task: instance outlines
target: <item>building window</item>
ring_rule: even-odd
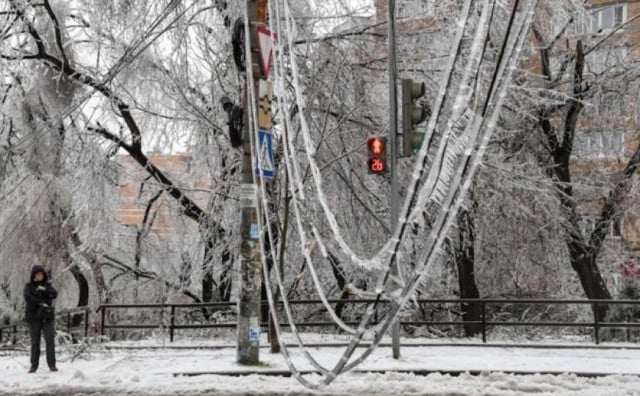
[[[624,132],[617,131],[615,132],[608,132],[597,131],[593,132],[579,132],[575,134],[573,152],[577,157],[621,157],[624,153]]]
[[[432,8],[432,1],[426,0],[407,0],[398,3],[396,15],[398,19],[413,19],[423,17],[431,14]]]
[[[627,49],[624,47],[616,47],[612,48],[604,48],[595,50],[585,56],[585,72],[600,74],[606,71],[616,72],[625,61],[627,54]]]
[[[626,4],[619,4],[619,5],[599,7],[588,10],[588,14],[577,18],[574,24],[573,33],[577,35],[590,34],[596,34],[609,31],[623,24],[626,18]]]
[[[600,75],[604,73],[618,73],[623,70],[622,66],[627,62],[627,48],[623,47],[618,47],[608,48],[604,47],[599,49],[594,50],[585,56],[584,74]],[[569,77],[573,71],[573,61],[568,58],[569,53],[552,55],[549,60],[550,64],[551,72],[555,74],[561,72],[561,66],[565,65],[564,74]],[[568,60],[572,61],[567,64]]]
[[[617,91],[611,91],[603,93],[600,98],[600,104],[598,109],[603,116],[612,116],[617,117],[622,116],[626,113],[625,108],[626,110],[625,96],[624,91],[621,89]]]
[[[600,217],[593,215],[581,215],[578,219],[578,224],[580,231],[582,235],[585,239],[590,238],[593,232]],[[621,216],[617,216],[610,221],[608,230],[607,237],[612,238],[622,238],[622,220]]]
[[[607,125],[608,120],[614,119],[618,121],[620,117],[626,116],[628,108],[626,94],[625,90],[629,89],[623,86],[615,84],[608,84],[600,89],[594,88],[590,98],[587,99],[588,103],[583,110],[586,117],[593,118],[597,125]]]

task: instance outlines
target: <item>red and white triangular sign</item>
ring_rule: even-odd
[[[273,56],[273,50],[275,42],[277,42],[277,35],[271,32],[270,30],[263,26],[257,26],[257,38],[260,56],[260,61],[264,78],[268,77],[272,58]]]

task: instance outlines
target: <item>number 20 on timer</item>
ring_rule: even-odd
[[[387,138],[383,137],[372,137],[367,139],[367,143],[368,151],[369,155],[367,164],[369,173],[376,174],[384,174],[388,171],[386,155]]]

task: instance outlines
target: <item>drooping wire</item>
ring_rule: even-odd
[[[326,379],[329,383],[339,372],[339,369],[340,363],[346,363],[348,359],[347,353],[351,353],[348,350],[343,357],[338,365],[327,377],[326,375]],[[362,328],[363,328],[367,321],[363,321],[363,322],[360,327],[362,335],[363,333]],[[286,350],[286,346],[282,344],[283,350]],[[287,361],[288,365],[292,366],[291,362]],[[360,340],[356,340],[356,345],[359,341]],[[307,384],[308,384],[307,381],[302,381]],[[288,106],[284,106],[285,110]],[[277,320],[274,319],[274,320],[277,324]],[[279,37],[282,37],[281,33]],[[294,366],[292,370],[295,370]],[[291,32],[288,33],[291,35]],[[285,2],[285,6],[286,8],[286,4]],[[284,117],[287,118],[289,117]],[[389,318],[392,319],[394,318]]]
[[[528,29],[533,19],[538,0],[529,0],[523,14],[516,38],[508,51],[509,55],[505,56],[507,60],[501,59],[498,68],[502,77],[498,88],[488,95],[487,100],[493,103],[492,114],[487,123],[484,117],[479,118],[480,122],[474,127],[474,131],[484,130],[484,133],[479,141],[474,142],[459,169],[466,171],[466,178],[461,176],[456,188],[450,193],[451,201],[456,197],[456,202],[452,204],[449,211],[440,216],[446,220],[440,222],[441,227],[435,227],[431,234],[431,248],[425,250],[419,262],[420,266],[414,272],[414,276],[402,293],[399,305],[404,305],[415,291],[429,266],[439,251],[449,229],[455,220],[456,215],[464,200],[472,182],[473,177],[497,123],[501,108],[507,95],[507,88],[518,61],[527,36]],[[377,336],[373,343],[361,357],[349,365],[346,369],[352,369],[364,360],[379,344],[381,337]],[[508,40],[512,29],[510,24],[504,39]],[[385,323],[384,331],[388,330],[389,324]]]
[[[399,309],[415,290],[421,277],[437,255],[440,246],[461,204],[470,185],[473,174],[485,149],[492,131],[495,127],[501,106],[505,99],[508,85],[526,36],[526,32],[533,16],[537,0],[529,0],[527,12],[522,19],[517,37],[510,49],[506,61],[500,60],[498,65],[500,78],[499,87],[488,95],[487,100],[494,102],[492,109],[492,115],[487,124],[485,117],[475,117],[469,127],[464,130],[471,136],[468,140],[465,159],[460,165],[449,189],[449,193],[443,205],[443,210],[430,234],[431,248],[424,252],[418,266],[414,269],[412,281],[403,289],[399,306],[388,318],[382,328],[382,332],[377,334],[371,346],[359,358],[347,365],[349,359],[364,333],[364,327],[373,311],[370,305],[367,310],[356,335],[352,339],[351,343],[334,369],[329,373],[323,376],[323,382],[316,384],[312,384],[301,376],[296,370],[290,359],[286,346],[279,337],[282,350],[288,365],[298,380],[307,386],[314,387],[329,383],[340,373],[354,367],[367,357],[378,345],[384,333],[392,322]],[[270,289],[268,289],[268,297],[274,322],[279,324]],[[269,210],[263,195],[261,198],[263,209]],[[379,281],[380,287],[384,287],[385,277]],[[505,40],[509,39],[511,27],[509,27]],[[280,287],[281,283],[280,273],[276,273]],[[482,128],[483,132],[478,142],[478,133]],[[260,216],[261,220],[269,216]],[[267,259],[263,253],[263,262]],[[269,275],[265,267],[265,276]],[[271,237],[269,242],[273,245]],[[462,27],[466,25],[466,20]]]
[[[270,220],[269,207],[265,193],[266,186],[262,171],[258,176],[253,172],[254,185],[259,185],[258,196],[260,204],[256,206],[260,239],[260,254],[267,297],[277,337],[281,345],[281,351],[292,373],[304,384],[309,387],[313,387],[312,383],[303,380],[292,361],[285,344],[283,349],[283,343],[277,313],[272,292],[265,248],[264,235],[266,235],[271,255],[274,262],[278,252],[278,246],[274,242]],[[250,121],[248,126],[252,127],[253,133],[249,133],[252,148],[257,147],[255,142],[259,142],[258,129],[257,110],[255,105],[257,96],[255,90],[252,62],[251,43],[245,39],[245,59],[247,63],[246,71],[247,85],[247,93]],[[323,373],[328,371],[319,364],[305,348],[301,338],[295,327],[292,313],[285,294],[281,292],[283,296],[283,301],[288,320],[304,355],[316,369]],[[261,164],[263,151],[259,149],[252,149],[251,156],[252,164]],[[250,29],[248,8],[245,8],[245,27],[246,37],[250,37]],[[274,265],[274,269],[278,283],[278,287],[283,291],[284,288],[278,266]]]

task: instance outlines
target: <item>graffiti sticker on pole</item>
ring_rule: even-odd
[[[240,184],[239,199],[240,197],[240,207],[244,208],[253,207],[257,207],[257,187],[253,183],[249,184],[250,183]]]
[[[260,80],[259,83],[258,111],[258,125],[260,129],[267,130],[272,130],[272,115],[271,106],[273,91],[273,87],[271,82],[264,80]]]
[[[258,328],[250,328],[249,331],[248,337],[248,341],[252,343],[255,343],[259,342],[260,336],[260,329]]]
[[[250,226],[249,235],[249,239],[254,240],[259,240],[260,238],[259,225],[256,223],[252,223]]]

